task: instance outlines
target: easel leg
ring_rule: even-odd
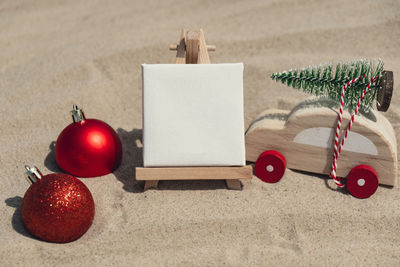
[[[151,188],[157,189],[158,185],[158,182],[160,181],[156,180],[147,180],[146,182],[145,180],[144,191],[145,191],[149,189],[153,189]]]
[[[226,179],[228,180],[224,180],[226,181],[226,185],[228,189],[235,190],[242,190],[242,186],[240,180],[238,179]]]

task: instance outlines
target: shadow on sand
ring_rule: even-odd
[[[135,167],[143,167],[143,147],[142,145],[143,133],[142,129],[134,129],[131,131],[127,131],[121,128],[118,128],[117,132],[121,140],[123,148],[123,157],[122,162],[119,168],[113,172],[116,177],[123,185],[123,189],[129,192],[138,193],[143,192],[144,182],[136,180]],[[225,181],[221,180],[181,180],[177,181],[159,181],[158,190],[205,190],[226,189]]]
[[[37,239],[28,232],[25,228],[23,224],[21,212],[21,207],[23,199],[23,198],[19,196],[14,196],[16,197],[11,197],[6,199],[5,201],[6,205],[10,207],[15,208],[14,213],[12,217],[11,222],[13,229],[18,233],[24,236],[29,237],[33,239]]]
[[[58,173],[63,172],[58,166],[56,161],[55,152],[55,147],[56,141],[52,141],[50,145],[49,146],[49,150],[50,150],[44,161],[44,166],[45,164],[46,168],[52,172],[54,172]]]

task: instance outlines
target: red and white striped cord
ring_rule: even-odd
[[[339,116],[335,136],[333,159],[330,176],[333,178],[337,186],[344,187],[344,184],[341,177],[336,176],[337,165],[337,161],[342,148],[345,142],[351,129],[351,127],[357,114],[362,101],[366,93],[369,91],[372,84],[379,76],[372,78],[366,88],[365,88],[358,101],[355,109],[348,124],[345,134],[340,138],[341,141],[339,142],[339,136],[342,120],[343,115],[344,97],[346,91],[348,87],[352,84],[365,77],[365,75],[353,79],[345,84],[342,90],[341,101],[340,103]]]

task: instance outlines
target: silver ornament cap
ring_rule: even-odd
[[[78,106],[74,104],[73,106],[73,110],[71,112],[72,118],[74,123],[80,122],[85,120],[86,119],[84,114],[83,110],[78,108]]]
[[[36,182],[41,179],[43,175],[42,174],[38,169],[37,167],[31,167],[27,165],[25,165],[25,167],[26,171],[25,176],[29,183],[32,184]]]

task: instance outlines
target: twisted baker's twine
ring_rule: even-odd
[[[372,78],[358,100],[357,105],[348,124],[345,134],[341,137],[341,141],[339,145],[339,134],[341,126],[343,114],[344,98],[345,93],[347,88],[352,84],[365,77],[367,75],[363,75],[353,79],[345,84],[342,90],[341,101],[340,105],[339,116],[336,130],[335,139],[333,158],[330,175],[334,180],[337,186],[344,187],[344,183],[342,182],[342,178],[336,176],[337,165],[337,161],[343,145],[344,145],[345,139],[347,139],[349,133],[352,125],[357,114],[362,101],[365,95],[370,89],[373,82],[377,80],[378,76]]]

